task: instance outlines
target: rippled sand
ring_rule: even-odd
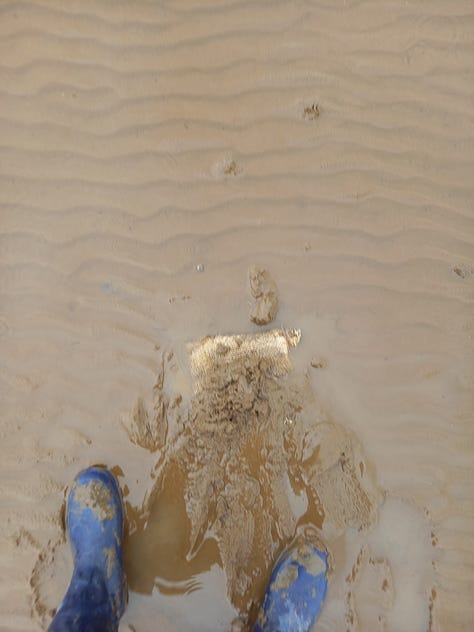
[[[363,592],[375,579],[389,580],[383,560],[392,552],[393,603],[383,603],[389,632],[471,630],[474,586],[473,493],[473,347],[474,317],[473,102],[474,10],[471,2],[241,2],[113,2],[87,0],[73,5],[53,0],[0,2],[0,355],[1,361],[0,562],[0,631],[32,631],[44,628],[67,582],[68,551],[61,539],[61,511],[66,487],[80,467],[102,462],[114,468],[125,491],[131,523],[153,490],[158,455],[131,442],[126,426],[140,399],[145,410],[153,410],[153,393],[165,354],[173,350],[177,368],[172,386],[186,398],[192,391],[184,369],[186,344],[207,335],[254,332],[247,274],[252,264],[268,267],[278,287],[280,304],[274,327],[300,327],[303,336],[293,359],[300,372],[313,362],[312,389],[326,417],[352,431],[361,443],[371,473],[387,497],[377,530],[362,544],[352,532],[333,553],[336,569],[325,612],[326,622],[351,606],[336,590],[348,571],[361,578],[355,589],[357,616],[368,622],[376,611]],[[199,560],[192,568],[155,566],[165,579],[151,596],[133,592],[121,630],[226,631],[235,612],[226,598],[224,571]],[[185,527],[185,509],[179,495],[167,494],[165,516],[156,505],[157,539]],[[433,574],[421,610],[409,600],[428,561]],[[189,594],[171,597],[166,582],[183,583]],[[154,562],[167,551],[155,538]],[[351,549],[365,551],[353,568]],[[416,538],[428,528],[428,548]],[[412,566],[411,584],[400,580]]]

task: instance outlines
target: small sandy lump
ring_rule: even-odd
[[[252,295],[256,300],[250,314],[250,320],[258,325],[265,325],[271,322],[275,319],[278,309],[279,303],[277,286],[267,269],[256,266],[252,266],[249,270],[249,275],[250,287]]]

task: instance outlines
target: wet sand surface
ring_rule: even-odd
[[[454,631],[471,630],[474,583],[473,418],[474,247],[472,70],[474,10],[471,2],[192,2],[84,2],[69,8],[59,1],[0,2],[0,373],[1,421],[0,502],[0,631],[45,630],[68,582],[71,562],[61,523],[65,491],[79,469],[98,462],[114,468],[123,489],[128,518],[126,558],[132,593],[120,631],[227,631],[239,608],[256,608],[268,568],[243,587],[232,583],[231,527],[225,523],[224,498],[233,517],[246,510],[240,524],[248,552],[263,537],[259,567],[267,565],[302,523],[316,525],[333,558],[329,592],[316,630]],[[217,334],[253,334],[269,328],[302,330],[299,344],[290,350],[291,369],[277,379],[281,394],[271,433],[256,428],[238,445],[253,504],[228,501],[235,471],[225,466],[226,490],[216,488],[219,473],[184,457],[200,455],[197,441],[208,432],[218,455],[220,436],[201,419],[190,430],[189,422],[212,401],[199,405],[188,345]],[[279,293],[268,308],[275,319],[263,328],[249,320],[262,297],[248,283],[253,265],[269,271]],[[216,495],[205,518],[192,506],[191,473],[207,473]],[[361,525],[353,508],[368,497],[374,518]],[[245,531],[260,506],[264,518],[253,532]],[[262,370],[238,388],[251,390],[266,371]],[[255,571],[250,557],[233,580]],[[349,494],[343,484],[348,471],[357,483]],[[263,448],[276,450],[271,471]],[[225,402],[241,401],[225,389]],[[262,465],[266,483],[256,485]],[[287,475],[288,487],[275,492]]]

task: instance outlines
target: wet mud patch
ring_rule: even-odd
[[[321,407],[311,385],[312,365],[298,371],[292,367],[291,352],[300,342],[300,332],[292,330],[272,330],[252,335],[208,337],[182,351],[160,350],[160,367],[150,397],[140,397],[122,422],[132,443],[157,456],[140,504],[131,503],[127,485],[122,486],[127,518],[124,558],[130,590],[158,601],[157,608],[163,609],[163,599],[182,599],[183,620],[176,622],[177,629],[185,629],[193,615],[189,599],[200,591],[215,600],[215,577],[225,575],[228,600],[239,617],[232,622],[235,629],[249,630],[255,620],[275,560],[285,548],[303,534],[327,548],[330,562],[329,593],[318,622],[322,630],[346,629],[355,632],[362,629],[393,630],[394,617],[400,617],[399,601],[409,607],[409,596],[403,587],[408,581],[409,564],[385,543],[384,531],[391,542],[390,527],[406,513],[406,543],[400,543],[399,550],[425,533],[432,557],[432,526],[425,521],[414,530],[409,525],[421,519],[409,507],[388,501],[377,486],[357,436],[330,418]],[[35,617],[46,627],[60,601],[71,573],[71,558],[64,536],[58,533],[58,540],[41,551],[31,579]],[[425,583],[415,587],[422,596],[425,585],[431,590],[417,607],[427,621],[433,616],[432,576],[425,568],[430,552],[426,551],[415,562]],[[115,473],[126,480],[126,463],[122,464]],[[416,549],[424,551],[425,538]],[[173,622],[174,614],[163,614]]]
[[[151,405],[142,397],[138,397],[132,413],[123,420],[122,424],[126,430],[131,441],[135,444],[152,452],[164,447],[167,439],[168,421],[168,415],[182,403],[182,396],[178,394],[173,398],[166,395],[165,376],[170,378],[177,369],[172,351],[161,352],[160,365],[153,388]]]
[[[155,472],[156,482],[144,505],[139,509],[128,506],[130,528],[126,556],[131,590],[149,593],[156,587],[162,592],[194,590],[199,584],[197,575],[215,564],[221,565],[226,573],[228,598],[234,607],[254,621],[275,560],[301,529],[326,527],[329,533],[339,534],[349,527],[366,530],[375,523],[380,496],[375,485],[358,465],[363,462],[360,447],[351,433],[326,418],[319,406],[311,386],[309,372],[297,373],[292,369],[291,350],[300,343],[300,333],[296,331],[274,330],[252,335],[209,337],[189,346],[189,366],[194,388],[189,404],[169,405],[177,399],[164,394],[161,398],[166,411],[167,441]]]
[[[317,622],[318,632],[332,632],[337,629],[349,632],[363,632],[370,630],[376,632],[389,632],[432,629],[434,605],[433,594],[435,580],[433,562],[436,556],[431,541],[432,526],[428,518],[413,504],[403,499],[387,495],[379,509],[377,524],[369,530],[349,529],[339,537],[326,539],[333,556],[333,572],[330,579],[327,598]]]

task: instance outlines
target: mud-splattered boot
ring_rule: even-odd
[[[320,611],[327,592],[328,558],[327,552],[300,538],[296,543],[279,558],[273,570],[267,590],[253,632],[309,632],[313,625]]]
[[[123,509],[121,493],[115,477],[109,470],[99,467],[92,467],[80,472],[75,479],[68,497],[66,511],[66,528],[74,559],[74,570],[68,590],[49,628],[49,632],[116,632],[127,601],[127,587],[123,567],[122,549],[123,537]]]

